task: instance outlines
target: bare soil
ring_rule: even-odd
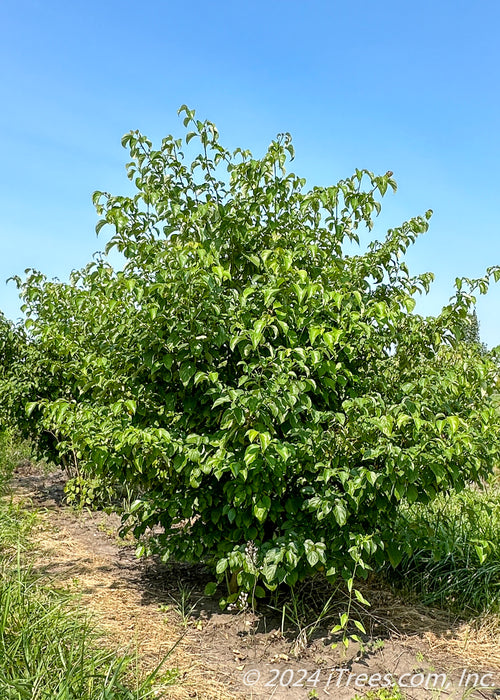
[[[364,696],[370,690],[399,681],[406,698],[500,698],[500,622],[490,619],[464,621],[440,610],[434,610],[398,595],[382,582],[372,581],[362,587],[363,593],[373,604],[367,613],[359,611],[367,632],[362,645],[352,643],[346,651],[340,644],[334,650],[330,631],[347,600],[339,598],[331,603],[332,615],[314,626],[331,591],[316,581],[303,588],[299,596],[309,617],[293,622],[282,610],[291,601],[284,598],[274,611],[262,603],[258,610],[222,612],[216,599],[205,597],[203,590],[212,577],[202,565],[164,564],[154,559],[136,559],[133,544],[118,538],[119,517],[101,512],[76,511],[63,504],[63,473],[43,474],[38,468],[25,464],[17,469],[11,484],[12,497],[36,508],[41,515],[33,535],[35,546],[31,556],[36,569],[55,585],[78,593],[80,604],[106,634],[107,643],[118,649],[136,653],[140,669],[150,671],[167,656],[161,673],[173,669],[174,684],[165,686],[160,697],[175,700],[194,698],[205,700],[334,698],[341,700]]]

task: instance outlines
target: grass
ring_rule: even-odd
[[[175,683],[175,672],[162,670],[161,665],[146,677],[142,677],[137,661],[130,655],[118,655],[105,647],[103,638],[78,609],[74,598],[45,584],[24,562],[26,551],[30,550],[29,533],[36,519],[35,514],[9,502],[4,493],[11,467],[9,462],[14,456],[4,434],[0,443],[0,593],[0,697],[4,700],[141,700],[161,696],[163,687]]]
[[[4,563],[0,569],[0,693],[2,698],[20,700],[80,698],[84,700],[103,700],[111,698],[127,700],[152,697],[152,679],[148,678],[132,687],[129,677],[131,659],[124,656],[116,657],[114,653],[98,646],[97,634],[90,627],[88,623],[61,594],[44,586],[18,562],[16,568]]]
[[[32,457],[30,445],[26,440],[22,440],[15,432],[9,429],[0,429],[0,483],[4,488],[6,482],[10,478],[15,467],[20,464],[29,461]]]
[[[395,572],[388,572],[391,578],[404,584],[405,588],[418,592],[424,603],[472,613],[500,613],[500,482],[496,479],[482,488],[470,487],[459,493],[442,494],[429,506],[415,505],[403,507],[399,513],[401,541],[413,541],[414,553],[403,558]]]

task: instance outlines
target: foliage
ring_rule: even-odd
[[[49,348],[41,348],[36,339],[30,337],[22,323],[15,324],[10,321],[0,311],[0,432],[4,431],[4,439],[17,446],[30,444],[30,451],[37,453],[39,457],[47,457],[60,460],[56,437],[33,417],[27,415],[26,408],[28,402],[39,396],[54,398],[59,397],[64,390],[65,380],[56,370]]]
[[[67,480],[64,487],[65,497],[67,503],[81,508],[86,507],[92,508],[104,504],[109,504],[113,497],[113,489],[109,487],[105,480],[97,478],[88,479],[82,476],[76,476]]]
[[[54,438],[62,459],[77,464],[84,475],[130,485],[136,497],[126,523],[142,539],[141,552],[157,551],[166,559],[208,562],[219,580],[227,578],[234,600],[241,589],[251,592],[297,582],[321,570],[332,582],[344,577],[351,592],[354,572],[364,576],[372,565],[397,564],[405,552],[396,541],[394,510],[401,501],[428,503],[448,488],[460,489],[491,471],[499,452],[498,415],[489,399],[499,378],[496,364],[459,340],[459,325],[474,306],[474,291],[486,292],[491,277],[500,278],[500,270],[492,267],[481,280],[456,280],[456,294],[436,319],[413,314],[416,294],[428,291],[433,275],[411,276],[403,259],[408,248],[428,227],[430,211],[388,231],[383,240],[369,243],[364,253],[349,254],[350,245],[372,229],[386,191],[397,189],[391,172],[379,177],[364,169],[332,186],[307,189],[305,180],[284,169],[294,154],[289,134],[278,135],[260,160],[242,148],[231,152],[221,145],[215,126],[183,106],[186,140],[165,137],[158,149],[137,131],[122,139],[131,152],[127,172],[137,191],[129,197],[96,192],[94,199],[100,219],[97,231],[110,224],[114,231],[105,250],[117,249],[126,262],[119,272],[100,256],[64,284],[32,271],[19,283],[26,313],[26,357],[38,357],[27,408],[35,434]],[[187,155],[197,140],[201,147],[188,162]],[[257,553],[247,557],[249,542]]]
[[[65,499],[68,504],[80,508],[88,508],[94,510],[107,510],[118,511],[122,510],[124,504],[130,503],[130,494],[126,487],[122,487],[118,484],[113,484],[102,475],[88,478],[82,475],[80,475],[67,479],[64,487]]]
[[[0,430],[4,435],[3,440],[8,440],[6,430],[9,424],[9,409],[13,406],[9,399],[9,381],[13,365],[21,354],[19,346],[17,342],[18,338],[14,325],[0,312],[0,398]],[[20,410],[23,411],[23,405]]]

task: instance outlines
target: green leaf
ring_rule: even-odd
[[[260,434],[259,431],[258,431],[254,429],[249,429],[246,434],[251,442],[253,442],[258,438]]]
[[[218,586],[217,582],[209,582],[205,587],[204,591],[204,595],[208,596],[212,596],[214,595],[216,591]]]
[[[207,379],[208,377],[207,373],[199,371],[200,372],[196,372],[194,379],[194,384],[195,386],[201,382]]]
[[[313,550],[309,550],[306,555],[306,557],[310,565],[313,567],[319,562],[319,555],[317,551]]]
[[[366,606],[371,606],[371,605],[368,600],[364,597],[360,591],[354,588],[354,592],[357,600],[361,603]]]
[[[252,344],[252,348],[255,350],[263,339],[263,334],[257,331],[253,330],[249,332],[249,336]]]
[[[404,304],[408,312],[409,313],[410,313],[414,310],[416,303],[415,298],[414,300],[412,297],[408,297],[404,299]]]
[[[252,444],[246,448],[245,452],[244,461],[248,468],[260,455],[260,448],[257,444]]]
[[[334,350],[336,345],[339,341],[342,335],[342,329],[334,329],[324,333],[322,337],[325,343],[326,343],[330,350]]]
[[[389,542],[386,547],[386,549],[390,563],[393,568],[396,568],[402,559],[402,553],[398,544],[393,543]]]
[[[293,282],[292,286],[299,302],[300,304],[303,301],[307,292],[307,288],[303,286]]]
[[[291,453],[287,446],[285,445],[274,443],[273,446],[276,451],[282,459],[285,464],[290,458],[291,456]]]
[[[456,433],[460,426],[460,419],[456,416],[448,416],[445,420],[448,425],[450,426],[451,432],[452,434]]]
[[[126,407],[127,411],[130,415],[134,415],[136,413],[137,407],[137,402],[131,399],[127,399],[124,403],[125,407]]]
[[[485,550],[484,546],[479,544],[475,544],[474,547],[479,560],[479,564],[482,565],[486,561],[488,557],[488,553],[487,550]]]
[[[226,395],[227,396],[222,396],[217,399],[216,400],[212,405],[212,409],[224,403],[231,402],[231,398],[230,397]]]
[[[260,586],[256,586],[254,591],[255,597],[260,598],[264,598],[266,595],[266,593],[264,589]]]
[[[324,328],[322,327],[309,327],[309,337],[311,345],[313,345],[315,340],[318,336],[324,332]]]
[[[196,365],[192,362],[188,361],[181,364],[179,371],[179,376],[184,386],[187,386],[190,380],[194,375],[196,371]]]
[[[259,434],[259,438],[263,453],[265,452],[271,441],[271,437],[269,433],[268,432],[264,432]]]
[[[217,562],[216,567],[216,573],[220,575],[221,574],[225,572],[228,567],[228,561],[226,558],[222,558]]]
[[[37,401],[33,401],[35,402],[31,402],[27,403],[26,408],[26,414],[29,418],[31,416],[33,412],[38,406],[39,405]]]
[[[253,513],[254,515],[260,523],[264,522],[267,516],[268,510],[262,502],[263,501],[258,501],[253,507]]]
[[[407,490],[407,499],[409,503],[414,503],[418,498],[418,494],[419,496],[418,490],[413,484],[409,484]]]
[[[347,511],[345,507],[341,502],[337,501],[333,509],[334,516],[339,526],[342,527],[346,524],[347,520]]]
[[[366,631],[363,625],[360,621],[356,620],[353,620],[355,626],[364,634],[366,634]]]

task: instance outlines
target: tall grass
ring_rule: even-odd
[[[0,487],[5,488],[6,481],[10,478],[15,467],[22,463],[30,460],[31,456],[31,450],[29,442],[20,438],[13,429],[7,428],[2,428],[0,424]]]
[[[2,493],[0,500],[0,699],[5,700],[139,700],[162,696],[161,688],[175,681],[175,672],[168,672],[160,678],[160,667],[142,680],[131,656],[118,655],[103,646],[100,636],[76,607],[74,599],[48,586],[24,564],[24,552],[29,546],[29,532],[36,516],[9,502]],[[7,475],[4,461],[0,466],[0,491],[4,492]]]
[[[413,554],[405,556],[391,576],[408,588],[418,591],[424,602],[462,611],[500,613],[500,484],[497,479],[481,489],[474,487],[468,488],[459,493],[442,494],[430,506],[416,505],[402,507],[398,515],[401,544],[412,542]]]
[[[88,624],[62,596],[42,585],[19,562],[16,568],[3,564],[0,569],[0,697],[19,700],[74,699],[91,700],[147,698],[152,696],[152,684],[147,680],[131,688],[127,674],[131,660],[126,657],[116,657],[114,653],[99,647],[96,633],[91,630]]]

